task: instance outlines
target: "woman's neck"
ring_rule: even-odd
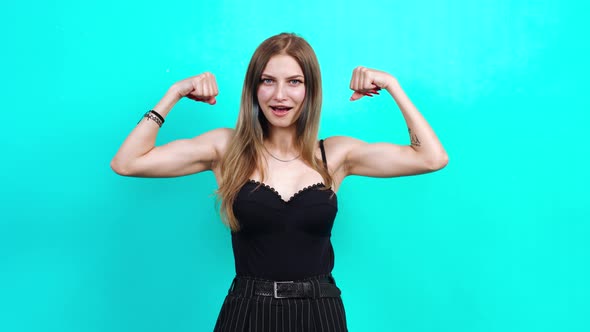
[[[269,135],[265,139],[264,143],[266,148],[267,149],[276,156],[291,156],[299,154],[295,146],[295,128],[281,128],[275,127],[273,128],[269,128]]]

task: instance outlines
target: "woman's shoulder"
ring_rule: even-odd
[[[189,141],[192,142],[196,149],[200,148],[204,148],[204,146],[208,146],[216,151],[216,153],[218,156],[223,154],[226,149],[228,144],[234,135],[235,130],[231,128],[222,127],[211,130],[196,136]]]
[[[351,148],[359,144],[364,143],[360,140],[352,137],[346,136],[331,136],[323,139],[324,148],[328,151],[338,152],[347,151]]]
[[[210,132],[215,134],[220,139],[227,141],[231,140],[235,133],[235,129],[231,128],[223,127],[219,128],[217,128],[210,131]]]
[[[352,137],[346,136],[330,136],[323,139],[323,145],[326,156],[328,160],[338,165],[344,162],[349,151],[361,141]]]
[[[217,140],[225,141],[229,141],[233,136],[235,132],[235,130],[231,128],[221,127],[219,128],[213,129],[209,131],[205,132],[194,137],[195,138],[201,137],[214,138]]]

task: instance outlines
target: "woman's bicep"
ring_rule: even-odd
[[[420,174],[430,172],[435,170],[428,168],[426,163],[414,149],[410,146],[399,145],[390,143],[368,143],[355,139],[349,139],[345,161],[346,175],[356,175],[372,177],[394,177]]]
[[[227,142],[232,130],[227,128],[220,128],[202,134],[190,139],[179,139],[160,146],[157,146],[144,155],[138,158],[129,164],[129,169],[121,175],[139,177],[175,177],[198,173],[203,171],[210,170],[213,163],[220,159],[219,152]]]

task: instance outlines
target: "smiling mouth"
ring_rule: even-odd
[[[271,109],[276,112],[286,112],[293,108],[292,107],[280,106],[270,106]]]
[[[291,109],[292,109],[292,107],[282,106],[269,106],[271,109],[272,110],[272,114],[277,117],[286,117]]]

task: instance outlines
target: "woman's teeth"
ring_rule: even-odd
[[[271,105],[271,108],[275,111],[283,112],[287,111],[291,109],[290,107],[272,107]]]

